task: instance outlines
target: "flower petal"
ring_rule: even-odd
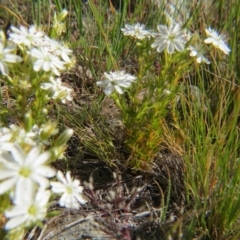
[[[18,178],[17,177],[13,177],[13,178],[3,181],[5,182],[0,183],[0,194],[2,194],[12,189],[16,183]]]
[[[6,224],[5,227],[6,230],[10,230],[13,229],[27,221],[28,218],[27,215],[22,215],[24,216],[20,216],[15,218],[10,219]]]
[[[48,178],[54,177],[56,173],[56,171],[50,167],[48,166],[41,166],[36,169],[36,173],[37,173]]]
[[[4,57],[4,61],[11,63],[21,62],[24,60],[22,58],[16,55],[12,54],[6,54]]]

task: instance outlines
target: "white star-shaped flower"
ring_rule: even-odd
[[[151,36],[151,33],[147,30],[145,30],[145,25],[143,24],[138,23],[132,26],[128,24],[125,24],[125,28],[121,28],[122,31],[124,35],[128,36],[132,36],[133,37],[141,40],[147,37],[148,38],[152,37]]]
[[[48,90],[52,98],[57,100],[59,99],[63,102],[61,103],[65,103],[68,101],[72,101],[73,99],[72,94],[71,96],[72,91],[73,90],[67,87],[62,85],[62,82],[60,78],[55,79],[52,77],[51,76],[48,83],[43,83],[41,84],[41,88],[45,90]]]
[[[6,230],[10,230],[20,226],[27,227],[38,221],[42,221],[45,217],[47,212],[47,204],[49,200],[51,193],[49,190],[46,190],[42,188],[40,188],[35,196],[34,195],[34,190],[31,189],[31,191],[27,196],[24,201],[20,201],[16,202],[16,204],[12,209],[8,210],[5,211],[5,217],[10,218],[10,220],[6,223],[5,228]],[[26,192],[22,192],[22,194],[26,194]]]
[[[78,186],[80,185],[80,181],[76,179],[74,181],[72,178],[69,171],[66,174],[66,179],[64,176],[62,172],[58,170],[57,175],[57,179],[61,182],[52,182],[50,183],[52,187],[52,192],[57,193],[62,193],[62,195],[59,201],[60,206],[69,208],[78,209],[79,209],[79,202],[84,205],[87,201],[83,198],[82,194],[83,188],[82,186]]]
[[[195,57],[197,62],[198,64],[199,62],[199,64],[203,62],[207,64],[210,64],[210,62],[203,54],[203,50],[197,48],[197,47],[190,46],[189,45],[188,50],[190,50],[190,55],[191,57]]]
[[[65,69],[64,62],[60,60],[57,56],[49,52],[49,51],[48,47],[40,47],[39,49],[35,48],[32,48],[29,52],[29,54],[35,58],[33,69],[37,72],[41,70],[41,69],[46,72],[52,71],[52,72],[58,76],[60,76],[60,74],[59,70],[63,70]]]
[[[214,30],[210,28],[206,29],[205,30],[205,31],[208,37],[204,42],[208,44],[213,44],[213,46],[219,49],[227,55],[228,55],[231,50],[227,45],[225,42],[225,36],[220,34]]]
[[[31,131],[27,132],[22,128],[16,125],[12,124],[11,124],[9,128],[13,135],[13,136],[12,140],[17,143],[21,145],[22,144],[26,144],[30,146],[36,146],[37,142],[37,134],[35,132]]]
[[[14,54],[12,52],[16,50],[16,46],[12,44],[13,45],[7,45],[5,48],[4,43],[4,42],[0,40],[0,73],[2,73],[4,75],[8,75],[9,73],[9,69],[7,64],[9,63],[13,63],[22,62],[23,59],[21,57]]]
[[[164,25],[158,25],[158,29],[159,33],[154,33],[151,35],[157,39],[154,40],[156,41],[152,43],[151,47],[153,48],[157,48],[157,52],[161,52],[166,48],[168,53],[171,54],[175,51],[175,49],[180,52],[184,50],[184,46],[186,41],[185,38],[185,34],[183,30],[181,30],[181,28],[179,24],[175,24],[174,22],[174,24],[169,27],[168,27]]]
[[[66,47],[59,42],[55,40],[48,38],[50,37],[45,36],[46,44],[49,48],[49,52],[50,52],[55,55],[60,57],[64,61],[67,63],[71,63],[72,59],[71,61],[70,57],[68,56],[72,54],[72,50]]]
[[[126,72],[124,71],[115,71],[117,72],[104,73],[104,79],[103,81],[99,81],[96,83],[98,87],[99,86],[104,88],[104,92],[107,96],[111,95],[114,90],[116,90],[119,94],[123,94],[123,90],[120,88],[128,88],[130,87],[132,83],[136,81],[136,77],[132,75],[124,73]]]
[[[9,33],[10,40],[15,43],[17,44],[21,44],[28,47],[43,45],[44,43],[44,32],[40,31],[38,31],[34,25],[33,25],[29,27],[29,29],[21,25],[19,29],[13,26],[11,28],[12,32]]]
[[[55,170],[48,166],[44,165],[46,161],[50,159],[51,154],[48,152],[41,153],[39,147],[34,147],[30,152],[26,154],[21,148],[18,144],[8,143],[0,143],[1,158],[0,181],[0,195],[10,190],[14,190],[13,199],[17,201],[22,199],[29,195],[29,194],[36,185],[37,184],[40,186],[45,188],[49,186],[49,182],[48,178],[55,176]],[[22,193],[26,193],[26,195]]]

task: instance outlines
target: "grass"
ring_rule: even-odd
[[[97,1],[89,0],[87,5],[78,0],[61,0],[43,1],[37,0],[30,3],[22,1],[23,6],[28,6],[25,10],[31,12],[26,19],[18,1],[0,4],[0,17],[5,21],[11,19],[12,24],[44,24],[44,28],[49,31],[53,16],[53,9],[60,12],[65,8],[71,11],[67,22],[68,30],[62,39],[70,44],[76,54],[77,64],[82,66],[83,71],[91,71],[90,75],[79,73],[75,68],[65,80],[76,89],[81,91],[81,95],[77,95],[75,103],[70,106],[56,105],[58,122],[74,129],[78,143],[85,154],[81,158],[86,159],[90,156],[104,162],[114,171],[124,171],[129,168],[134,175],[136,171],[144,175],[146,171],[151,171],[159,153],[166,151],[179,156],[183,159],[184,171],[183,194],[184,198],[175,219],[165,232],[166,239],[171,236],[175,239],[239,239],[240,235],[239,221],[240,217],[240,172],[239,152],[240,72],[239,68],[240,62],[240,4],[238,1],[216,0],[204,11],[205,6],[202,1],[195,7],[187,10],[191,13],[183,25],[192,31],[199,31],[199,35],[195,36],[197,42],[207,26],[226,32],[231,51],[227,58],[218,51],[209,48],[210,65],[201,65],[192,62],[188,52],[170,55],[160,54],[153,50],[149,53],[145,49],[151,49],[148,43],[137,44],[133,39],[123,36],[121,29],[125,23],[144,23],[150,29],[155,29],[158,24],[164,24],[166,19],[162,8],[153,7],[150,1],[136,0],[134,8],[130,11],[130,1],[122,0],[119,11],[105,1]],[[107,100],[95,84],[103,73],[123,69],[143,80],[137,82],[124,97],[118,98],[114,94],[113,100]],[[159,216],[159,225],[165,227],[173,207],[171,200],[171,192],[174,187],[173,175],[169,169],[166,191],[162,191],[163,186],[159,186],[160,209],[164,209]],[[159,94],[168,87],[172,92],[169,97]],[[72,156],[71,161],[78,161],[78,156]],[[143,97],[138,97],[144,92]]]

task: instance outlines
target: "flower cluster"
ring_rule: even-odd
[[[69,171],[66,175],[66,180],[60,170],[57,174],[57,177],[60,182],[50,182],[49,178],[54,177],[56,173],[54,169],[47,164],[51,157],[51,153],[49,151],[41,152],[41,150],[38,146],[33,147],[27,154],[18,143],[4,142],[0,144],[0,195],[10,191],[11,199],[14,205],[12,208],[5,211],[5,217],[10,218],[5,227],[8,230],[17,227],[26,227],[38,221],[43,220],[46,216],[47,210],[47,206],[51,193],[63,194],[59,202],[60,206],[77,209],[79,208],[78,202],[85,205],[86,201],[82,195],[83,189],[80,185],[80,180],[72,180],[72,179]],[[51,184],[52,188],[50,192],[48,189]]]
[[[9,38],[7,41],[3,32],[1,32],[0,47],[0,72],[4,75],[9,75],[9,77],[16,77],[16,72],[12,73],[8,70],[14,64],[21,62],[22,66],[26,66],[26,70],[30,65],[34,71],[40,73],[44,76],[44,81],[46,81],[46,76],[49,76],[49,82],[42,83],[41,87],[55,93],[51,95],[53,100],[59,100],[63,103],[65,103],[72,100],[72,90],[61,85],[61,80],[59,79],[53,80],[55,76],[60,76],[60,73],[68,69],[74,64],[74,60],[72,56],[72,50],[68,48],[63,44],[47,36],[43,31],[39,30],[33,25],[28,28],[21,26],[18,28],[12,26],[9,34]],[[31,82],[20,77],[19,82],[23,83],[19,88],[26,85],[29,90],[32,86]],[[19,51],[19,55],[15,54]],[[44,75],[46,73],[49,75]]]
[[[13,141],[21,145],[27,145],[32,147],[37,145],[39,142],[37,138],[38,138],[38,130],[39,132],[37,125],[34,125],[31,131],[27,132],[22,128],[16,125],[12,124],[8,127],[10,128],[5,127],[1,128],[0,131],[0,143],[2,143],[8,141]]]
[[[204,56],[204,48],[198,45],[195,46],[191,45],[186,48],[185,45],[190,42],[192,38],[192,34],[188,31],[186,29],[182,29],[181,25],[172,18],[167,13],[166,16],[169,22],[168,26],[160,24],[157,28],[159,32],[151,32],[145,29],[145,25],[143,24],[137,23],[134,25],[125,24],[125,28],[120,28],[125,36],[130,36],[134,38],[142,40],[146,38],[149,40],[152,36],[154,39],[154,41],[151,45],[151,47],[156,49],[159,54],[165,50],[166,50],[168,54],[173,54],[176,49],[179,53],[185,50],[185,49],[190,51],[190,56],[195,58],[197,63],[199,64],[203,63],[210,64],[210,62],[208,58]],[[117,72],[104,73],[104,79],[101,81],[97,81],[96,85],[104,88],[105,95],[110,96],[115,89],[121,95],[123,92],[122,88],[128,88],[135,81],[135,77],[122,71],[115,71]],[[205,30],[208,37],[204,42],[208,44],[212,43],[214,47],[220,49],[224,54],[229,54],[230,48],[226,45],[224,36],[219,34],[214,30],[210,28],[206,29]]]
[[[9,35],[9,40],[23,48],[27,48],[27,53],[32,56],[33,64],[33,69],[37,72],[41,70],[47,72],[52,71],[55,75],[60,76],[60,71],[65,70],[67,65],[71,63],[69,56],[72,52],[72,50],[68,49],[58,42],[49,38],[44,32],[37,30],[35,26],[30,26],[28,30],[27,28],[21,25],[19,29],[13,26],[12,25]]]
[[[51,195],[61,194],[59,205],[68,208],[79,208],[79,203],[83,205],[86,201],[83,196],[83,188],[80,184],[80,180],[73,180],[69,171],[66,175],[66,181],[63,173],[57,172],[57,178],[60,182],[55,181],[51,182],[56,175],[56,170],[50,166],[51,162],[62,157],[65,151],[67,142],[74,132],[71,128],[56,136],[58,133],[57,122],[50,121],[47,115],[50,108],[49,101],[60,101],[65,104],[68,101],[72,101],[72,89],[63,85],[60,76],[62,72],[67,70],[74,65],[74,61],[72,55],[72,50],[59,41],[52,39],[35,26],[26,27],[20,26],[19,28],[12,26],[8,32],[9,37],[7,40],[3,31],[0,31],[0,74],[6,91],[14,100],[6,114],[2,118],[6,116],[5,123],[9,122],[8,116],[14,112],[16,115],[10,120],[17,124],[10,125],[6,124],[0,127],[0,195],[9,195],[8,203],[4,212],[5,217],[9,219],[5,226],[5,230],[22,229],[33,225],[41,221],[46,217],[49,204],[49,200]],[[60,23],[66,15],[68,11],[64,11],[55,17],[55,24]],[[7,208],[10,203],[11,207]]]

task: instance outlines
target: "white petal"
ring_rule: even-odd
[[[16,204],[22,203],[23,202],[28,203],[32,203],[33,199],[33,195],[34,189],[33,184],[34,186],[32,179],[28,178],[26,178],[20,177],[16,184],[16,190],[14,196],[15,197],[14,202]]]
[[[16,177],[10,179],[3,181],[5,182],[0,183],[0,194],[2,194],[12,189],[13,187],[16,183],[18,178]]]
[[[24,161],[25,155],[21,148],[20,148],[18,144],[10,143],[0,143],[0,149],[4,151],[10,152],[9,154],[3,155],[1,156],[7,161],[12,162],[13,160],[20,164],[22,164]]]
[[[2,54],[4,50],[4,45],[3,41],[0,41],[0,53]]]
[[[154,48],[158,47],[160,44],[161,43],[157,40],[151,44],[151,47]]]
[[[46,212],[44,211],[48,209],[45,208],[48,202],[51,195],[51,192],[48,190],[43,189],[45,188],[40,188],[37,193],[36,196],[36,201],[38,206],[43,208],[43,212]]]
[[[197,62],[200,63],[202,62],[202,57],[200,56],[198,57],[197,58]]]
[[[82,204],[84,204],[88,201],[87,200],[83,198],[80,194],[74,196],[78,199],[77,200]]]
[[[158,25],[158,27],[157,27],[159,31],[162,35],[168,35],[168,30],[166,26],[162,25]]]
[[[34,159],[33,166],[39,166],[43,164],[50,158],[51,154],[49,152],[45,152],[41,154],[36,158]]]
[[[41,187],[46,188],[49,186],[49,180],[36,173],[35,173],[31,175],[31,179],[38,183]]]
[[[215,39],[211,37],[204,40],[204,42],[208,44],[214,42],[215,40]]]
[[[72,184],[72,180],[70,171],[69,170],[66,174],[66,178],[68,183],[71,184]]]
[[[59,58],[54,58],[51,62],[51,63],[52,68],[54,66],[58,68],[59,69],[64,70],[65,69],[64,64],[64,62],[60,61]]]
[[[66,193],[64,193],[61,197],[59,201],[60,206],[65,206],[66,202],[69,202],[69,195]]]
[[[41,59],[42,57],[43,59],[43,53],[39,50],[35,48],[31,49],[30,53],[33,57]]]
[[[117,85],[115,85],[115,87],[116,91],[120,94],[123,94],[123,92],[121,88]]]
[[[22,149],[18,144],[14,144],[14,145],[10,152],[11,152],[15,161],[21,165],[24,163],[26,155],[25,154]]]
[[[38,157],[40,153],[40,149],[38,147],[34,147],[28,154],[25,160],[25,164],[28,165],[30,164],[34,166],[33,163],[37,160],[37,156]]]
[[[2,61],[0,61],[0,72],[4,75],[8,75],[9,73],[8,66]]]
[[[228,49],[228,46],[224,43],[223,43],[219,45],[219,49],[223,51],[225,54],[229,54],[230,50],[231,51],[229,47]]]
[[[18,205],[20,206],[15,206],[10,210],[6,210],[4,215],[6,216],[4,217],[10,218],[17,217],[17,216],[25,214],[27,212],[28,206]]]
[[[5,178],[10,178],[15,176],[18,175],[18,171],[19,167],[16,167],[16,171],[5,169],[0,169],[0,180],[7,179]],[[16,166],[13,164],[9,163],[10,166],[10,164]]]
[[[18,62],[22,62],[24,60],[22,58],[16,55],[12,54],[6,54],[4,58],[5,61],[7,62],[14,63]]]
[[[63,52],[61,55],[62,59],[66,62],[70,63],[71,61],[69,57],[66,53]]]
[[[55,170],[48,166],[40,166],[39,168],[38,166],[35,172],[39,174],[48,178],[54,177],[56,173]]]
[[[62,172],[60,171],[58,171],[57,174],[57,178],[65,185],[67,185],[68,184]]]
[[[33,67],[34,71],[38,72],[42,67],[44,62],[44,61],[40,59],[35,62]]]
[[[79,187],[80,183],[80,180],[76,179],[72,182],[72,186],[75,187]],[[82,186],[81,188],[83,189]],[[81,191],[82,191],[82,190],[81,189]]]
[[[111,85],[109,86],[107,86],[104,90],[104,94],[105,92],[106,96],[110,96],[112,93],[114,89],[115,88]]]
[[[174,44],[175,48],[180,52],[184,50],[184,45],[179,41],[175,41]]]
[[[44,71],[48,72],[49,70],[50,72],[50,63],[48,62],[44,62],[42,67]]]
[[[60,76],[61,75],[59,71],[53,66],[51,66],[51,68],[53,72],[56,76]]]
[[[205,31],[207,35],[211,35],[212,30],[211,29],[210,27],[209,29],[205,29]]]
[[[106,87],[109,83],[109,81],[99,81],[95,83],[97,84],[95,85],[102,87]]]
[[[65,185],[62,184],[58,182],[51,182],[50,184],[52,187],[52,192],[57,193],[62,193],[66,191],[66,189]]]
[[[167,52],[170,54],[172,54],[173,53],[175,48],[174,49],[174,44],[172,42],[168,44],[167,48]]]
[[[28,216],[26,215],[22,215],[24,216],[21,216],[11,219],[6,223],[5,228],[7,230],[9,230],[15,228],[20,225],[24,223],[26,220],[27,222]]]
[[[42,83],[41,86],[42,89],[47,90],[51,88],[52,86],[52,84],[50,83]]]
[[[125,88],[129,88],[132,84],[132,82],[127,81],[125,82],[120,83],[117,85]]]
[[[162,43],[164,44],[160,44],[157,48],[157,52],[161,53],[166,47],[166,43]]]
[[[198,54],[196,50],[191,50],[190,55],[192,57],[198,56],[196,55]]]

